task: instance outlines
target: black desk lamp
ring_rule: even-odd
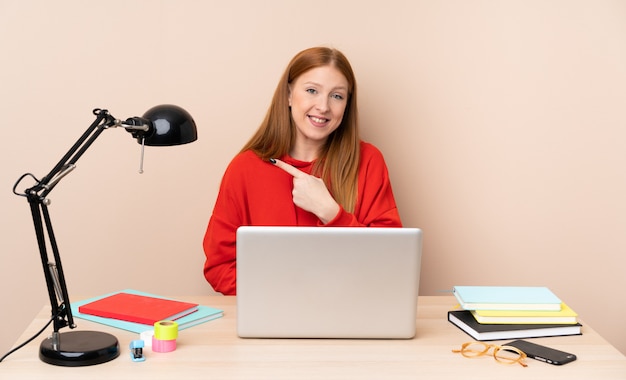
[[[47,196],[64,176],[73,170],[77,161],[104,130],[114,127],[122,127],[132,134],[142,146],[140,173],[143,166],[143,146],[167,146],[183,144],[195,141],[197,137],[196,125],[191,115],[181,108],[173,105],[160,105],[150,109],[141,117],[133,117],[123,121],[113,118],[107,110],[97,109],[93,111],[96,119],[87,130],[49,173],[40,180],[28,172],[20,177],[13,188],[13,193],[27,198],[30,206],[51,306],[51,319],[54,324],[54,332],[40,344],[39,358],[46,363],[62,366],[84,366],[104,363],[119,357],[119,345],[116,337],[107,333],[95,331],[74,331],[59,333],[60,328],[66,327],[75,328],[67,288],[56,241],[53,231],[48,210],[49,200]],[[35,185],[29,188],[22,194],[16,192],[16,188],[25,177],[30,177],[36,181]],[[51,248],[54,260],[50,261],[48,255],[48,246]]]

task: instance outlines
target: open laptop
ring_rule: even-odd
[[[316,227],[261,227],[243,226],[237,230],[237,332],[241,338],[338,338],[409,339],[415,336],[417,303],[420,273],[422,231],[416,228]]]

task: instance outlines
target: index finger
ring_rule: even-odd
[[[280,168],[290,174],[295,178],[300,178],[304,176],[308,175],[295,167],[282,161],[278,159],[270,159],[270,163],[271,162],[276,166]]]

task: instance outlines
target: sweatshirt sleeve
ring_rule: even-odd
[[[204,268],[204,276],[214,290],[225,295],[234,295],[236,292],[236,227],[227,221],[213,214],[210,220],[203,242],[203,246],[206,258]]]
[[[386,227],[402,227],[401,221],[393,193],[387,168],[382,153],[373,145],[366,143],[362,143],[361,160],[359,171],[357,202],[353,214],[341,208],[336,217],[325,226]]]
[[[236,168],[233,168],[231,163],[223,176],[216,201],[203,241],[203,247],[206,258],[204,266],[204,276],[214,290],[225,295],[236,295],[236,230],[242,223],[241,202],[237,201],[239,197],[234,193],[241,187],[238,183],[239,179]]]

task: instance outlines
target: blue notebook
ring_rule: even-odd
[[[100,317],[92,315],[80,313],[77,309],[83,305],[117,293],[122,292],[160,298],[166,298],[160,296],[130,289],[126,289],[121,291],[103,295],[96,297],[76,302],[71,303],[71,310],[74,317],[91,321],[111,326],[136,333],[152,330],[154,326],[109,318]],[[223,316],[222,310],[206,306],[198,305],[198,311],[183,317],[176,320],[178,324],[178,329],[181,330],[212,320],[219,318]]]
[[[551,291],[546,287],[527,287],[505,286],[455,286],[453,291],[462,308],[468,310],[546,310],[557,311],[561,310],[562,301]]]

